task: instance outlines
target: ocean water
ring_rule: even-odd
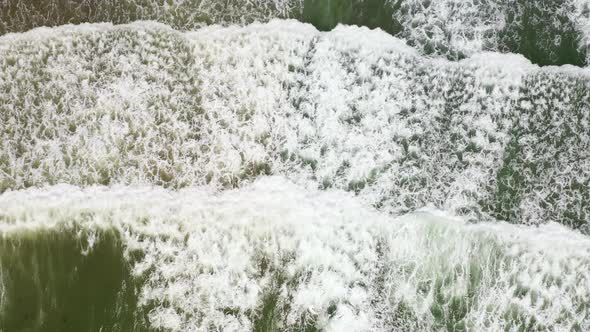
[[[356,25],[377,28],[404,39],[411,45],[425,54],[435,54],[455,60],[464,58],[481,51],[497,51],[523,54],[533,62],[544,65],[572,64],[580,66],[587,62],[590,28],[590,5],[587,0],[319,0],[69,0],[2,0],[0,4],[0,33],[25,31],[35,27],[98,22],[127,23],[139,20],[153,20],[167,24],[175,29],[183,31],[194,30],[210,24],[241,25],[256,22],[266,22],[274,18],[293,19],[313,24],[319,30],[328,31],[340,24]]]
[[[37,331],[590,331],[590,70],[589,66],[590,2],[583,0],[485,0],[244,1],[172,0],[102,1],[82,0],[46,1],[0,0],[0,332]]]
[[[6,331],[27,330],[149,331],[246,330],[364,331],[491,330],[587,330],[590,268],[590,239],[554,222],[533,228],[501,222],[472,224],[436,211],[422,210],[396,218],[367,208],[351,194],[336,190],[306,190],[280,177],[258,179],[254,184],[218,194],[208,190],[191,188],[173,191],[156,187],[94,186],[83,189],[67,185],[5,193],[0,199],[2,213],[2,326]]]

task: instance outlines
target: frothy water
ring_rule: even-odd
[[[265,174],[281,174],[302,185],[318,188],[338,188],[356,193],[369,204],[389,213],[402,214],[428,205],[477,220],[500,219],[515,223],[536,224],[553,221],[587,231],[590,208],[590,148],[590,80],[587,68],[534,66],[521,56],[483,53],[458,62],[425,58],[399,40],[377,30],[340,26],[328,34],[294,21],[274,21],[268,24],[225,28],[214,26],[183,34],[156,23],[139,23],[125,26],[95,25],[38,30],[0,38],[0,106],[1,114],[0,191],[67,182],[74,185],[153,184],[173,189],[205,184],[218,188],[234,188]]]
[[[35,27],[98,22],[128,23],[140,20],[152,20],[164,23],[183,31],[192,30],[211,24],[246,24],[256,22],[266,22],[275,18],[290,18],[310,23],[321,30],[331,30],[339,23],[377,28],[404,39],[422,53],[443,56],[454,60],[463,58],[482,51],[497,51],[523,54],[533,62],[543,65],[567,64],[584,65],[590,57],[588,40],[590,23],[590,5],[587,0],[353,0],[230,0],[221,2],[214,0],[99,0],[5,0],[0,3],[0,33],[25,31]]]
[[[587,309],[590,286],[590,239],[553,222],[536,228],[497,223],[469,224],[438,212],[424,211],[398,218],[392,218],[367,208],[349,193],[331,190],[323,192],[302,189],[281,178],[264,178],[249,186],[217,195],[206,189],[187,189],[172,191],[150,187],[91,187],[84,189],[64,185],[6,193],[0,197],[3,225],[4,242],[18,243],[27,237],[50,237],[57,229],[80,241],[87,257],[102,249],[101,243],[114,241],[108,234],[120,234],[125,259],[131,267],[139,293],[137,312],[118,314],[125,317],[147,316],[153,328],[174,331],[221,330],[294,330],[309,329],[333,331],[450,330],[586,330],[590,328]],[[11,265],[28,252],[20,250],[1,255],[3,285],[14,276]],[[9,292],[2,295],[2,312],[11,312],[18,295]],[[59,252],[42,253],[49,260],[59,259]],[[32,312],[42,322],[45,308],[41,303],[39,312]],[[112,265],[108,270],[119,269],[119,265]]]
[[[201,1],[106,1],[98,11],[95,2],[6,0],[0,4],[0,33],[22,31],[35,26],[98,21],[129,22],[144,18],[161,21],[114,25],[109,23],[70,25],[0,35],[0,331],[590,331],[590,107],[590,68],[539,64],[584,64],[589,19],[585,1],[557,1],[534,7],[541,1],[258,1],[225,3]],[[329,32],[339,22],[361,24],[382,29],[339,25]],[[259,20],[267,23],[225,26]],[[274,17],[294,17],[312,24]],[[546,25],[547,12],[555,22]]]

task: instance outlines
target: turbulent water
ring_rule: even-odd
[[[54,331],[95,331],[99,325],[108,331],[157,330],[185,331],[204,330],[244,331],[323,330],[341,331],[516,330],[589,330],[588,309],[590,270],[590,239],[553,222],[536,228],[498,223],[469,224],[428,210],[395,219],[371,210],[341,191],[304,190],[279,178],[259,180],[254,185],[218,195],[203,189],[172,191],[151,187],[92,187],[84,189],[65,185],[5,193],[0,200],[3,221],[1,249],[3,293],[0,318],[7,332],[29,327]]]
[[[54,26],[68,23],[99,22],[128,23],[138,20],[156,20],[181,30],[191,30],[213,23],[228,25],[236,23],[242,24],[269,20],[273,18],[292,18],[312,24],[321,30],[330,30],[340,23],[379,28],[393,35],[406,39],[409,44],[426,54],[437,54],[453,59],[459,59],[481,51],[503,51],[523,54],[533,62],[541,64],[567,64],[582,65],[590,58],[587,51],[590,45],[590,3],[586,0],[222,0],[1,0],[0,5],[0,33],[24,31],[37,26]]]
[[[0,332],[25,331],[590,331],[590,67],[586,67],[590,32],[590,1],[495,0],[232,1],[96,1],[88,0],[48,1],[0,0]]]

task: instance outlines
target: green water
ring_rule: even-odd
[[[131,274],[129,263],[123,256],[123,245],[117,232],[112,230],[93,230],[92,234],[77,227],[58,227],[42,229],[20,230],[14,233],[5,233],[0,236],[0,285],[0,331],[10,332],[41,331],[87,331],[91,332],[108,331],[150,331],[145,325],[137,307],[137,294],[136,283]],[[93,239],[93,243],[89,245],[89,236]]]
[[[500,48],[510,52],[522,54],[534,63],[541,65],[553,65],[570,64],[582,67],[586,62],[586,49],[580,42],[581,36],[570,18],[572,9],[567,0],[534,1],[526,0],[519,0],[515,3],[507,4],[507,26],[499,32],[501,43]]]
[[[391,5],[389,0],[369,0],[365,1],[349,0],[305,0],[304,2],[301,20],[312,24],[318,29],[324,31],[328,31],[334,28],[339,23],[343,24],[365,26],[371,28],[379,28],[393,35],[399,33],[402,29],[401,24],[394,19],[394,12],[399,9],[400,0],[396,5]]]

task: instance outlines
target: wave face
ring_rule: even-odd
[[[145,316],[155,330],[175,331],[318,330],[334,331],[545,330],[589,330],[588,307],[590,271],[590,239],[554,223],[532,228],[501,223],[473,225],[435,213],[423,212],[395,219],[368,209],[351,195],[336,191],[320,192],[295,186],[280,178],[264,178],[250,186],[216,195],[205,189],[166,190],[148,187],[94,187],[83,189],[64,185],[6,193],[0,197],[3,239],[0,245],[11,249],[0,254],[2,286],[8,285],[8,292],[2,292],[1,313],[12,313],[25,304],[38,327],[60,326],[67,330],[70,319],[81,319],[97,312],[95,323],[109,324],[115,316],[120,331],[147,331],[140,318]],[[49,288],[58,292],[56,303],[40,303],[39,299],[47,297],[37,280],[19,279],[23,261],[33,265],[29,269],[44,272],[49,264],[57,264],[52,268],[72,277],[74,288],[62,289],[65,279],[48,279],[57,284]],[[33,284],[24,300],[10,289],[11,282]],[[105,300],[94,307],[84,305],[88,297],[75,294],[99,292]],[[94,271],[109,278],[89,285],[86,274]],[[3,321],[5,330],[14,332],[19,316]],[[134,292],[138,293],[136,304],[125,297]],[[56,313],[65,306],[76,310]],[[119,264],[123,256],[131,266]]]
[[[240,24],[255,20],[270,21],[240,26],[215,25],[194,29],[198,24],[237,22],[240,3],[107,1],[99,12],[94,2],[6,1],[0,3],[2,33],[44,24],[149,18],[169,23],[146,22],[69,25],[0,35],[0,331],[511,331],[590,331],[590,68],[541,66],[536,64],[571,62],[584,39],[563,32],[560,42],[546,42],[560,30],[583,34],[584,4],[556,0],[538,8],[517,0],[494,5],[490,2],[421,1],[375,2],[250,2]],[[535,18],[553,10],[560,24],[543,24]],[[321,32],[342,21],[384,29],[340,25]],[[488,21],[489,17],[510,20],[508,25]],[[296,17],[315,25],[272,17]],[[452,15],[457,21],[432,19]],[[522,55],[481,50],[516,51]]]
[[[590,77],[585,69],[536,67],[520,56],[484,53],[459,62],[427,59],[385,32],[342,26],[327,34],[293,21],[274,21],[268,24],[237,28],[211,27],[183,34],[153,23],[122,26],[99,25],[39,30],[21,35],[4,36],[0,44],[0,121],[2,149],[0,153],[0,191],[63,183],[76,185],[151,184],[173,189],[205,184],[218,188],[234,188],[265,174],[285,175],[298,184],[353,191],[369,204],[389,213],[403,214],[428,205],[474,219],[499,219],[522,224],[538,224],[551,220],[582,230],[587,229],[590,210],[588,147],[590,136]]]
[[[0,33],[25,31],[35,27],[98,22],[129,23],[138,20],[152,20],[167,24],[178,30],[193,30],[209,24],[245,24],[257,21],[266,22],[274,18],[291,18],[311,23],[320,30],[331,30],[339,23],[379,28],[391,34],[405,39],[424,54],[438,54],[454,60],[464,58],[481,51],[502,51],[522,54],[533,62],[541,65],[562,64],[584,65],[588,60],[588,41],[590,22],[590,4],[585,0],[394,0],[232,0],[220,2],[213,0],[99,0],[5,0],[0,3]]]

